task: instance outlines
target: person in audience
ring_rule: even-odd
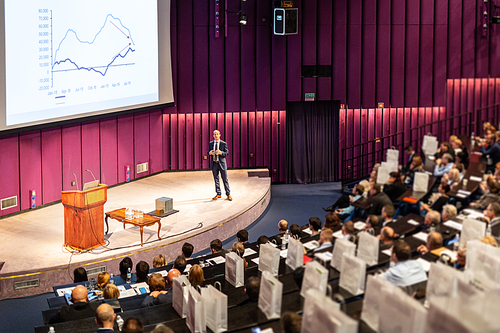
[[[173,288],[173,283],[175,278],[180,276],[182,275],[180,271],[176,269],[173,269],[169,271],[166,278],[166,290],[169,291]]]
[[[155,268],[162,267],[166,265],[166,260],[164,255],[162,254],[157,254],[153,259],[153,268]]]
[[[278,222],[278,229],[280,234],[285,234],[288,229],[288,222],[285,220],[283,219]]]
[[[380,249],[383,250],[387,249],[392,248],[395,236],[394,230],[390,227],[383,227],[381,230],[380,234],[378,237],[380,240]]]
[[[248,298],[244,301],[239,304],[238,306],[243,305],[250,303],[256,303],[258,302],[260,287],[260,278],[255,276],[251,276],[246,280],[244,290]]]
[[[490,236],[483,236],[485,237],[481,238],[481,242],[486,243],[484,244],[491,245],[491,246],[496,248],[500,245],[499,244],[495,238],[496,237]]]
[[[443,238],[441,234],[437,232],[430,232],[427,237],[427,244],[425,245],[423,244],[418,247],[417,250],[419,253],[424,254],[431,251],[441,248],[443,245]]]
[[[405,186],[411,186],[413,183],[415,176],[415,172],[425,172],[422,160],[423,159],[419,156],[414,156],[411,163],[409,168],[406,172],[405,176],[404,181]]]
[[[382,208],[386,205],[392,205],[392,202],[390,198],[383,192],[381,192],[381,189],[379,184],[374,184],[371,189],[370,192],[372,198],[372,202],[371,207],[369,211],[369,214],[377,215],[381,215]]]
[[[461,140],[459,138],[455,137],[454,139],[449,142],[455,154],[455,156],[460,152],[462,152],[462,148],[463,144]]]
[[[262,235],[258,238],[257,243],[258,246],[265,244],[267,244],[269,242],[269,238],[267,236],[263,235]]]
[[[386,226],[387,225],[396,221],[394,218],[395,213],[395,209],[393,205],[386,205],[382,208],[381,215],[381,219],[382,227]]]
[[[490,225],[491,231],[492,236],[497,237],[495,238],[500,239],[500,204],[497,202],[493,202],[495,203],[490,203],[484,211],[483,213],[485,218],[487,220]]]
[[[244,245],[243,244],[239,242],[234,242],[236,243],[233,243],[231,251],[236,253],[244,260],[245,264],[245,268],[248,267],[248,263],[244,257],[245,249]]]
[[[106,299],[112,299],[117,298],[120,296],[120,292],[116,285],[110,283],[108,284],[107,284],[103,291],[103,298]]]
[[[450,189],[455,187],[459,184],[461,180],[461,176],[459,171],[457,168],[453,167],[449,172],[448,174],[444,174],[442,178],[442,182],[444,182],[450,186]]]
[[[210,247],[212,254],[218,253],[222,253],[223,252],[222,241],[219,239],[215,239],[211,241],[210,246]]]
[[[331,229],[325,228],[321,231],[319,240],[318,242],[320,246],[318,248],[314,249],[314,253],[315,252],[332,246],[333,231]]]
[[[461,244],[457,253],[457,260],[455,264],[455,268],[462,270],[464,269],[466,264],[467,244]],[[485,237],[481,238],[481,242],[494,247],[498,247],[498,241],[492,236],[483,236]]]
[[[329,213],[325,215],[325,219],[324,228],[328,228],[332,230],[336,230],[340,228],[341,224],[341,218],[336,214],[332,212],[329,212]]]
[[[161,323],[159,324],[157,324],[152,332],[155,333],[174,333],[174,331],[172,329]]]
[[[319,233],[319,231],[321,228],[321,224],[322,224],[321,220],[317,217],[310,217],[309,220],[309,228],[312,232],[313,235]]]
[[[391,257],[395,264],[394,266],[389,268],[385,273],[381,274],[381,277],[394,284],[400,287],[403,287],[416,284],[427,280],[427,276],[421,264],[415,260],[410,260],[411,256],[411,250],[409,245],[403,241],[395,241],[394,243]]]
[[[345,221],[342,227],[342,231],[343,237],[351,242],[355,243],[356,242],[356,238],[354,225],[353,221],[349,220],[347,221]]]
[[[398,199],[405,191],[406,193],[406,188],[401,179],[400,173],[398,172],[392,172],[389,174],[389,178],[386,184],[383,189],[383,192],[390,198],[393,203],[397,201],[397,197]]]
[[[417,155],[414,149],[411,145],[409,145],[404,148],[404,151],[407,153],[408,157],[407,163],[403,166],[402,171],[405,173],[409,170],[415,156],[417,156]]]
[[[194,247],[192,244],[186,242],[186,243],[183,244],[182,249],[182,255],[186,260],[191,259],[192,253],[193,255]]]
[[[121,260],[121,261],[119,265],[120,275],[115,277],[114,278],[115,284],[118,285],[125,284],[127,279],[127,274],[129,267],[132,271],[133,267],[133,263],[131,259],[132,258],[126,257]],[[132,282],[135,282],[135,274],[133,274],[132,277]]]
[[[469,203],[470,207],[482,210],[486,209],[489,203],[498,202],[500,198],[500,185],[493,177],[488,177],[486,183],[486,191],[477,201]]]
[[[185,271],[186,265],[187,265],[186,260],[182,255],[180,256],[178,256],[174,262],[173,269],[177,269],[182,275]]]
[[[380,232],[380,222],[379,218],[375,215],[368,215],[368,216],[365,222],[365,226],[364,226],[363,230],[366,231],[372,235],[378,235]]]
[[[88,281],[88,277],[85,268],[81,267],[77,267],[79,268],[75,268],[74,273],[73,271],[74,277],[74,283],[76,283]]]
[[[302,316],[294,312],[290,311],[285,311],[281,317],[281,324],[283,328],[283,333],[301,333]]]
[[[441,222],[441,216],[439,212],[431,210],[432,211],[427,212],[424,219],[424,223],[417,228],[416,227],[416,232],[420,231],[425,230],[431,226],[433,225],[436,226]]]
[[[110,274],[107,272],[102,272],[98,274],[97,281],[97,286],[99,290],[103,290],[109,282],[110,280]]]
[[[453,220],[457,215],[457,209],[454,205],[448,204],[444,206],[443,205],[441,216],[442,222],[447,222],[445,221]]]
[[[49,321],[49,324],[75,320],[82,319],[95,316],[97,307],[99,306],[99,302],[89,302],[88,298],[87,289],[82,285],[77,285],[73,290],[71,295],[71,299],[72,305],[63,306]]]
[[[443,182],[439,185],[438,190],[438,195],[434,197],[434,201],[431,201],[432,197],[428,203],[424,203],[420,205],[420,212],[421,216],[425,216],[429,210],[434,210],[439,212],[442,211],[443,206],[447,204],[449,199],[449,197],[446,193],[450,191],[450,187],[447,183]]]
[[[188,278],[190,282],[193,287],[199,286],[203,286],[204,281],[205,281],[203,269],[198,264],[194,264],[191,268],[189,272]]]
[[[486,144],[481,147],[481,152],[486,159],[487,164],[486,173],[494,173],[495,165],[500,162],[500,144],[496,142],[496,136],[494,131],[489,131],[486,137]]]
[[[378,170],[381,166],[381,164],[380,163],[376,163],[373,167],[371,172],[370,174],[370,178],[374,178],[376,181],[378,174]]]
[[[364,180],[357,184],[352,188],[351,192],[345,191],[339,199],[332,205],[326,208],[323,208],[324,211],[329,212],[334,212],[340,208],[345,208],[350,207],[351,203],[359,199],[358,195],[363,195],[364,191],[365,193],[366,180]],[[344,214],[348,212],[344,212]]]
[[[147,282],[149,286],[150,294],[146,297],[140,307],[149,307],[161,304],[166,304],[172,302],[172,292],[165,291],[165,281],[163,277],[160,273],[152,273],[149,278]]]
[[[434,174],[435,177],[441,177],[452,169],[453,165],[453,158],[451,154],[447,153],[446,153],[439,159],[437,159],[435,163]]]
[[[350,201],[348,206],[344,208],[339,208],[334,211],[335,214],[338,215],[341,220],[343,220],[350,216],[354,210],[355,206],[352,206],[352,203],[356,201],[363,196],[364,190],[363,186],[359,185],[361,184],[356,184],[353,189],[353,195],[355,196],[349,196]]]
[[[302,232],[301,227],[297,224],[292,224],[290,227],[290,233],[293,238],[298,240],[301,238]],[[332,215],[334,215],[333,213]],[[326,225],[326,222],[325,223]]]
[[[455,153],[453,149],[449,143],[447,142],[441,142],[439,147],[435,155],[433,156],[437,159],[435,160],[441,159],[446,154],[450,154],[451,156],[450,162],[451,161],[453,161],[455,156]]]
[[[237,236],[238,242],[242,243],[243,244],[248,244],[249,234],[248,236],[248,231],[247,231],[243,229],[237,232]]]
[[[136,283],[147,282],[148,278],[149,270],[149,265],[148,263],[144,261],[140,261],[136,266]]]
[[[125,320],[122,331],[122,333],[143,333],[143,325],[140,319],[134,317],[130,317]]]
[[[463,167],[461,171],[461,176],[463,175],[464,171],[468,168],[469,164],[469,157],[466,151],[463,151],[456,154],[455,159],[455,166],[458,165],[462,165]]]
[[[100,305],[96,310],[96,316],[95,321],[99,328],[97,332],[100,333],[110,332],[114,332],[114,323],[116,319],[116,315],[111,305],[105,303]]]

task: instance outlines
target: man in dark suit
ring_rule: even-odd
[[[381,192],[380,185],[378,184],[374,184],[371,189],[370,193],[372,197],[372,204],[370,209],[369,214],[371,214],[380,216],[381,214],[382,208],[387,205],[392,205],[392,202],[388,196],[383,192]]]
[[[223,181],[224,187],[228,200],[232,201],[229,184],[227,177],[227,172],[226,157],[229,153],[228,147],[226,142],[220,140],[220,133],[218,130],[214,130],[213,134],[214,140],[209,143],[210,167],[212,171],[215,183],[216,195],[213,199],[215,200],[221,198],[221,193],[219,177],[219,172],[221,176]]]
[[[93,302],[89,303],[88,297],[87,290],[83,285],[78,285],[73,289],[71,299],[72,305],[63,306],[57,314],[49,320],[49,324],[53,324],[55,323],[75,320],[82,319],[95,316],[97,307],[100,305],[100,302]]]

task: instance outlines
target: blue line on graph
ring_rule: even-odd
[[[62,96],[57,96],[54,98],[58,99],[60,98],[64,98],[67,96],[64,95]]]
[[[93,44],[97,37],[102,31],[106,25],[109,17],[119,21],[122,27],[127,30],[128,34],[129,34],[130,40],[135,47],[135,42],[134,42],[129,29],[124,26],[119,18],[115,17],[111,14],[108,14],[105,20],[103,25],[98,32],[94,37],[92,41],[81,41],[76,32],[72,29],[68,29],[65,35],[59,44],[54,56],[54,59],[57,59],[57,54],[63,42],[71,31],[75,36],[80,43]],[[56,65],[64,62],[69,61],[75,65],[79,69],[93,70],[103,75],[104,76],[106,74],[107,70],[103,73],[92,68],[79,67],[79,66],[68,58],[62,61],[58,61],[54,62],[52,66],[52,71]],[[112,61],[107,67],[113,63],[118,56],[122,58],[130,51],[134,52],[135,50],[129,48],[123,57],[119,54],[114,57]]]
[[[126,55],[130,52],[135,52],[135,50],[131,48],[128,48],[127,52],[122,56],[121,54],[117,54],[107,66],[105,66],[106,68],[107,69],[103,72],[99,71],[92,67],[86,68],[88,67],[80,67],[74,62],[70,59],[68,58],[64,60],[55,62],[54,65],[60,64],[67,61],[71,62],[72,64],[76,66],[78,70],[81,70],[94,71],[101,74],[103,76],[105,76],[109,68],[112,64],[118,57],[125,58]],[[100,66],[98,67],[102,67],[104,66]]]

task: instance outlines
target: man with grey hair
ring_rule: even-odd
[[[441,234],[437,232],[430,232],[427,237],[427,244],[425,245],[420,245],[417,249],[418,252],[422,254],[441,248],[443,245],[443,238]]]
[[[457,209],[454,205],[448,204],[444,206],[443,205],[441,216],[443,222],[450,220],[453,220],[457,215]]]
[[[114,332],[113,326],[116,319],[116,315],[113,310],[112,306],[106,303],[103,303],[97,308],[95,321],[99,326],[98,333],[105,332]]]
[[[431,210],[426,214],[424,219],[424,223],[415,229],[415,231],[411,234],[415,233],[428,229],[431,225],[435,226],[439,224],[441,220],[441,216],[439,212],[437,211]]]
[[[453,165],[452,160],[453,162],[453,158],[450,153],[445,153],[441,159],[436,160],[436,163],[434,171],[434,176],[436,177],[440,177],[447,173],[452,169]]]
[[[496,202],[493,203],[490,203],[484,211],[484,216],[489,222],[491,229],[492,236],[494,236],[498,242],[500,239],[500,204]]]

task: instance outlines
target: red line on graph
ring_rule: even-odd
[[[108,21],[114,26],[128,38],[130,37],[126,34],[111,21]]]
[[[129,45],[128,45],[125,47],[115,55],[112,59],[116,58],[119,54],[127,48],[128,48],[130,44],[129,42]]]

